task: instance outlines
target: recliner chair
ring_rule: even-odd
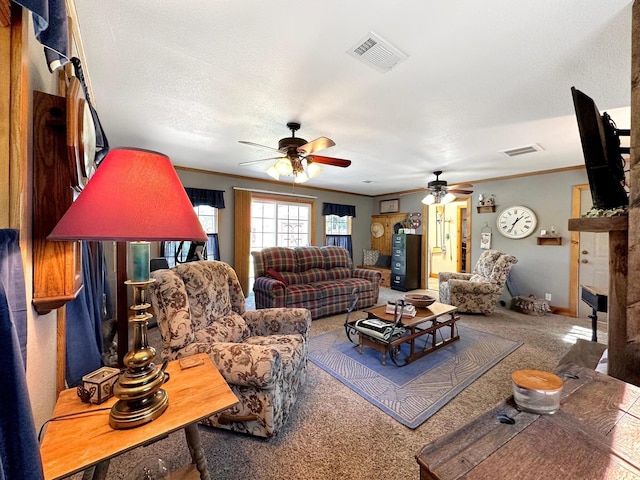
[[[494,311],[500,296],[505,286],[507,277],[512,267],[518,261],[516,257],[494,250],[485,250],[480,256],[472,273],[440,272],[438,277],[439,281],[439,302],[456,306],[460,312],[469,313],[480,313],[488,315]]]
[[[298,391],[305,381],[307,364],[307,344],[311,320],[310,311],[300,308],[274,308],[251,311],[245,310],[245,298],[235,272],[227,263],[216,261],[197,261],[179,265],[173,268],[154,271],[151,275],[156,281],[149,286],[151,302],[156,314],[164,348],[160,358],[173,360],[199,353],[207,353],[240,401],[237,405],[203,420],[203,424],[264,437],[277,435],[296,399]]]

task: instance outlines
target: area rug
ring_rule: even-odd
[[[522,344],[514,341],[457,324],[460,339],[405,366],[399,367],[393,364],[387,356],[387,366],[381,364],[381,353],[371,348],[364,347],[362,355],[358,353],[355,345],[349,342],[343,329],[311,337],[309,348],[309,360],[405,426],[415,429],[463,390]]]

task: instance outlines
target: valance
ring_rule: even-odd
[[[185,190],[189,198],[194,206],[207,205],[211,207],[220,209],[225,208],[224,199],[224,191],[193,188],[187,187]]]
[[[325,216],[329,215],[346,216],[356,217],[356,213],[355,206],[351,205],[345,205],[329,203],[323,203],[323,215]]]

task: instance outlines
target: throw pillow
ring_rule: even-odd
[[[377,250],[369,249],[364,249],[363,252],[363,265],[368,266],[370,266],[375,265],[379,257],[379,253],[381,253]]]
[[[272,278],[281,282],[286,286],[288,285],[288,284],[282,275],[278,272],[272,268],[267,269],[267,274],[272,277]]]
[[[391,263],[391,255],[386,255],[380,254],[377,261],[376,260],[375,266],[386,268],[389,268]]]

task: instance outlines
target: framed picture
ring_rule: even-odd
[[[399,199],[392,199],[388,200],[381,200],[380,203],[380,213],[396,213],[400,211],[399,203]]]

